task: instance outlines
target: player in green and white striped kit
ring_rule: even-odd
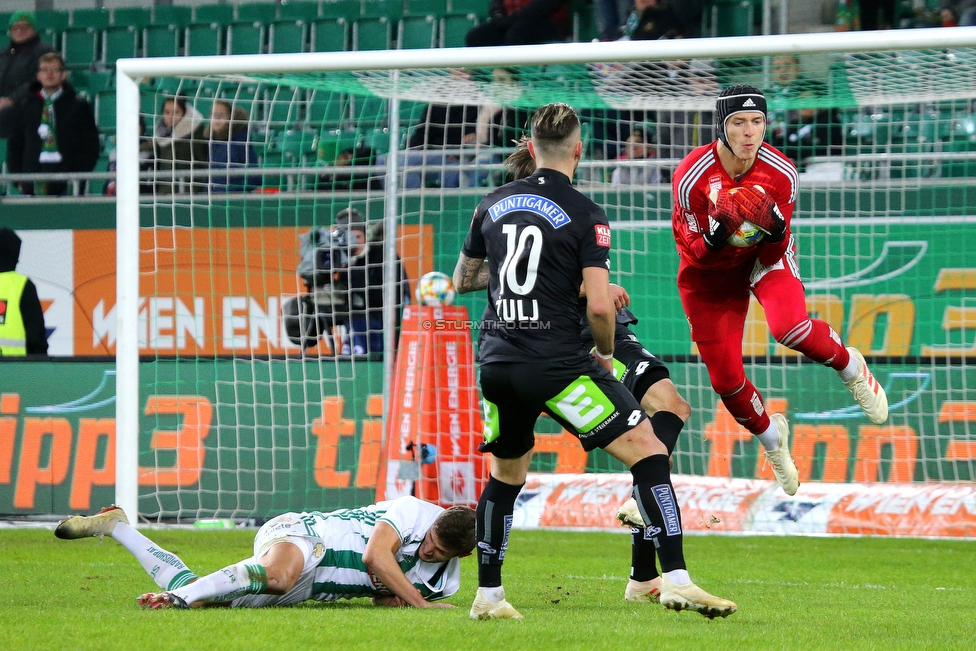
[[[255,607],[292,605],[308,600],[331,602],[342,598],[371,597],[375,604],[387,606],[452,607],[435,601],[454,595],[460,584],[460,557],[469,554],[475,545],[475,512],[470,508],[457,506],[446,509],[411,497],[404,497],[356,509],[347,509],[326,513],[315,512],[287,513],[270,520],[256,533],[253,556],[199,579],[179,558],[155,545],[151,540],[128,525],[126,515],[120,507],[110,507],[93,516],[76,516],[62,522],[55,531],[57,537],[67,539],[109,535],[131,552],[164,592],[144,594],[137,600],[142,607],[154,609],[205,606]]]

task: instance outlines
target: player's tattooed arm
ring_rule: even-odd
[[[488,288],[489,278],[489,273],[487,259],[471,258],[461,253],[453,275],[453,281],[456,291],[461,294]]]

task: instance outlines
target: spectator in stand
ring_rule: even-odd
[[[811,157],[842,154],[843,136],[839,111],[835,108],[800,108],[771,112],[767,141],[789,157],[802,172],[805,166],[804,161]],[[774,86],[771,96],[777,95],[795,104],[801,98],[827,97],[828,92],[825,83],[802,77],[800,59],[795,55],[780,55],[773,58],[772,77]]]
[[[261,174],[256,171],[228,176],[229,171],[258,166],[258,158],[256,152],[249,139],[249,116],[247,110],[240,106],[235,106],[225,100],[215,100],[212,107],[210,128],[204,131],[204,137],[209,143],[209,165],[214,171],[211,176],[211,190],[215,192],[245,192],[253,189],[261,184]]]
[[[74,89],[66,80],[67,75],[61,54],[50,52],[41,56],[36,80],[18,102],[0,111],[0,136],[8,138],[7,164],[11,173],[29,173],[42,174],[92,171],[99,157],[100,147],[98,132],[92,108],[85,99],[78,96]],[[38,183],[24,182],[19,184],[20,192],[30,195],[66,195],[69,186],[66,182],[42,180]],[[84,182],[79,185],[83,193]]]
[[[335,226],[347,228],[349,249],[348,278],[350,319],[348,323],[353,355],[361,355],[383,352],[383,321],[384,263],[385,255],[382,228],[376,229],[369,237],[365,218],[354,208],[347,208],[336,214]],[[399,256],[396,257],[396,276],[400,279],[394,293],[401,298],[395,310],[397,328],[399,328],[402,306],[409,303],[409,284]]]
[[[657,166],[643,165],[627,165],[619,166],[613,170],[611,177],[611,183],[615,185],[644,185],[659,184],[661,180],[661,171]],[[650,138],[644,128],[634,128],[627,139],[625,151],[618,157],[617,161],[639,161],[654,158],[656,154]]]
[[[322,174],[319,178],[316,189],[329,191],[342,190],[364,191],[365,190],[381,190],[382,185],[379,177],[371,175],[368,170],[362,171],[346,171]],[[372,165],[376,159],[376,152],[369,146],[362,145],[344,149],[337,154],[332,166],[344,168],[367,167]]]
[[[467,33],[465,40],[467,47],[538,44],[565,40],[570,31],[569,8],[569,0],[492,0],[489,9],[489,19],[473,28]]]
[[[895,14],[896,12],[896,0],[860,0],[860,18],[861,30],[866,31],[870,30],[887,29],[897,26]]]
[[[157,178],[164,181],[157,181],[156,193],[167,194],[198,188],[206,184],[201,180],[195,180],[187,176],[181,177],[176,174],[179,170],[185,170],[206,168],[208,163],[208,144],[204,134],[204,123],[202,114],[187,103],[183,96],[168,97],[163,101],[160,118],[155,127],[154,134],[154,156]]]
[[[940,5],[940,14],[942,21],[942,26],[971,26],[976,25],[976,0],[941,0]]]
[[[11,40],[0,54],[0,110],[10,107],[27,92],[27,88],[36,78],[39,66],[39,58],[45,54],[53,51],[53,47],[41,41],[37,29],[37,22],[34,13],[27,11],[17,11],[12,14],[8,24]]]
[[[594,0],[593,4],[595,21],[600,40],[605,41],[612,41],[620,39],[628,18],[635,4],[632,0]]]
[[[47,336],[42,307],[35,286],[31,280],[15,271],[20,256],[21,241],[18,235],[10,228],[0,226],[0,357],[24,357],[30,355],[46,356],[48,349]]]

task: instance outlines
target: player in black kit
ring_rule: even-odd
[[[638,323],[637,317],[628,309],[630,302],[629,295],[623,287],[610,283],[611,293],[617,311],[615,317],[613,374],[639,402],[651,421],[655,434],[667,448],[669,457],[675,448],[681,429],[691,415],[691,407],[677,392],[666,366],[644,347],[629,327]],[[658,601],[661,581],[656,567],[654,541],[648,536],[635,499],[631,498],[620,507],[617,514],[619,520],[632,531],[632,560],[629,580],[624,593],[625,600],[637,602]],[[528,177],[536,171],[536,164],[528,149],[528,138],[522,137],[515,151],[504,162],[511,179],[515,180]],[[581,338],[584,348],[592,349],[595,345],[587,319],[583,317],[581,321]],[[585,312],[585,297],[580,297],[581,312]]]
[[[453,277],[456,288],[461,293],[487,288],[489,293],[479,343],[481,386],[486,415],[482,450],[493,455],[491,477],[478,503],[477,516],[479,587],[469,615],[474,619],[517,618],[523,617],[506,599],[500,576],[516,499],[525,480],[534,443],[534,425],[539,412],[546,412],[579,438],[586,451],[599,447],[626,464],[634,475],[634,493],[649,536],[657,547],[663,574],[659,600],[666,609],[693,609],[711,618],[735,613],[735,603],[709,595],[690,581],[683,556],[680,512],[671,483],[667,449],[657,437],[639,403],[612,374],[615,307],[609,284],[610,228],[604,211],[572,187],[571,180],[582,152],[579,118],[570,106],[559,103],[542,106],[533,116],[529,149],[539,168],[530,177],[507,184],[485,197],[476,210]],[[579,335],[580,310],[577,302],[582,284],[587,300],[586,312],[595,344],[592,356],[582,345]]]

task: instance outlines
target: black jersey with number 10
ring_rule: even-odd
[[[583,267],[609,268],[610,230],[605,211],[572,187],[569,177],[544,167],[531,176],[505,185],[487,196],[476,210],[461,253],[471,258],[487,258],[490,272],[489,300],[484,313],[479,340],[479,360],[483,363],[493,362],[570,359],[586,353],[579,336],[581,314],[578,299]]]

